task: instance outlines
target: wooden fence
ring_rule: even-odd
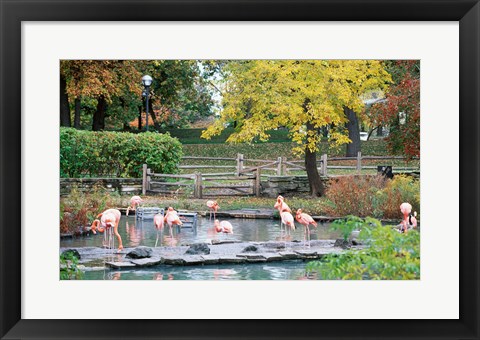
[[[225,164],[231,162],[231,165],[211,165],[207,164],[197,165],[180,165],[179,169],[220,169],[225,172],[219,173],[219,175],[228,174],[235,174],[239,176],[243,169],[253,168],[252,169],[260,168],[272,172],[278,176],[288,175],[292,171],[306,171],[304,164],[304,160],[292,160],[288,161],[286,157],[279,157],[275,160],[251,159],[246,159],[243,154],[237,154],[237,158],[217,157],[198,157],[190,156],[182,157],[182,160],[217,161],[223,161]],[[406,157],[400,156],[363,156],[359,151],[356,157],[332,157],[328,158],[327,154],[323,154],[317,161],[317,167],[321,176],[328,176],[328,169],[340,169],[353,170],[359,173],[364,169],[377,169],[377,166],[365,165],[361,161],[376,160],[406,160]],[[342,162],[342,161],[353,161],[356,165],[334,165],[330,163]],[[405,167],[401,167],[402,171],[415,171],[419,169],[418,167]],[[249,166],[245,165],[248,161]],[[266,173],[264,176],[268,176]]]
[[[161,174],[152,172],[144,163],[143,168],[142,194],[150,193],[180,195],[192,195],[197,198],[224,196],[260,196],[261,191],[260,183],[261,167],[254,168],[242,169],[237,175],[228,173],[212,173],[204,174],[197,172],[193,174],[185,174],[181,175],[173,174]]]
[[[261,176],[271,176],[272,174],[261,173],[268,170],[277,176],[286,176],[292,171],[305,171],[304,160],[295,160],[287,161],[286,157],[279,157],[275,160],[251,159],[246,159],[243,154],[237,154],[237,158],[219,157],[199,157],[191,156],[183,157],[182,160],[214,161],[221,161],[225,164],[219,165],[202,164],[196,165],[180,165],[179,169],[190,169],[196,172],[189,174],[165,174],[153,173],[147,166],[143,165],[142,193],[146,195],[147,192],[163,194],[184,195],[192,195],[196,198],[200,198],[212,196],[260,196],[261,182]],[[317,161],[317,167],[321,176],[328,176],[328,169],[339,169],[352,170],[359,174],[364,169],[373,169],[377,170],[377,166],[362,165],[362,160],[406,160],[401,156],[362,156],[360,151],[356,157],[329,157],[324,153]],[[223,172],[207,173],[200,173],[200,169],[218,169]],[[352,161],[356,165],[332,165],[333,162]],[[402,171],[418,171],[419,167],[402,167]]]

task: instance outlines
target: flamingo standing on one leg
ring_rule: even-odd
[[[216,217],[216,213],[219,208],[219,206],[217,202],[212,200],[210,200],[206,203],[210,211],[210,220],[212,217],[212,213],[213,211],[214,221]]]
[[[416,216],[416,212],[415,211],[412,215],[412,208],[411,204],[405,202],[400,205],[401,214],[402,213],[404,218],[403,219],[401,223],[403,233],[407,233],[409,226],[413,226],[413,228],[416,228],[417,224]]]
[[[280,214],[282,222],[284,225],[285,223],[286,229],[288,228],[292,230],[295,230],[295,225],[293,216],[290,212],[286,211],[282,212]],[[286,239],[285,241],[285,249],[286,247]]]
[[[133,196],[130,200],[130,205],[127,209],[126,214],[127,217],[129,215],[129,211],[131,210],[135,210],[135,216],[136,214],[136,209],[143,201],[141,197],[139,196]]]
[[[161,233],[163,232],[164,224],[164,216],[161,214],[156,214],[154,217],[154,224],[157,231],[157,236],[156,238],[155,247],[157,247],[159,236],[159,232]]]
[[[316,229],[317,225],[317,224],[313,218],[309,215],[305,213],[302,213],[302,209],[298,209],[296,213],[296,218],[297,222],[298,222],[304,226],[304,246],[305,248],[306,239],[306,235],[308,235],[309,246],[310,248],[310,234],[309,225],[312,224]]]
[[[166,214],[164,218],[164,222],[166,222],[170,229],[170,233],[173,238],[172,228],[172,225],[179,225],[179,226],[183,225],[183,224],[178,215],[176,211],[171,207],[169,207]]]
[[[218,233],[227,233],[233,234],[233,227],[230,222],[226,221],[224,221],[220,222],[219,220],[215,220],[214,223],[215,231]]]
[[[118,250],[122,250],[123,248],[122,240],[120,235],[118,232],[118,226],[121,216],[121,212],[116,209],[107,209],[102,213],[98,215],[96,220],[92,224],[91,229],[94,234],[96,234],[96,230],[102,232],[108,232],[108,244],[109,248],[113,248],[113,233],[117,238],[119,243]],[[107,236],[105,233],[105,239]],[[100,220],[97,219],[100,218]]]

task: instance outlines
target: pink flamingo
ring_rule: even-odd
[[[317,225],[317,224],[313,218],[309,215],[305,213],[302,213],[302,209],[298,209],[296,213],[296,218],[297,222],[298,222],[304,226],[304,245],[305,247],[306,239],[306,235],[308,235],[309,246],[310,248],[310,234],[309,225],[312,224],[316,229]]]
[[[212,200],[210,200],[206,203],[210,211],[210,220],[212,217],[212,213],[213,211],[214,221],[215,219],[217,210],[219,209],[219,206],[217,202]]]
[[[286,228],[286,233],[288,228],[292,230],[295,230],[295,225],[293,216],[290,212],[286,211],[282,212],[281,212],[280,216],[281,216],[282,223],[285,224]],[[286,247],[286,238],[285,240],[285,249]]]
[[[154,217],[154,224],[157,231],[157,235],[155,245],[155,247],[157,247],[159,236],[159,232],[162,233],[163,231],[164,225],[165,219],[164,221],[164,216],[161,214],[156,214]]]
[[[141,197],[139,196],[133,196],[130,200],[130,205],[127,209],[126,214],[127,217],[129,215],[129,211],[131,210],[135,210],[135,216],[136,214],[136,209],[143,201]]]
[[[118,226],[121,216],[120,210],[114,209],[108,209],[101,213],[97,217],[93,222],[91,226],[91,230],[95,235],[97,230],[101,232],[105,232],[104,237],[104,241],[106,241],[108,231],[108,247],[114,249],[114,241],[112,236],[114,233],[117,238],[119,243],[118,250],[123,250],[122,238],[118,232]],[[100,218],[100,220],[97,219]]]
[[[274,209],[278,209],[280,213],[286,211],[291,213],[292,212],[288,205],[284,202],[284,200],[283,196],[278,195],[280,196],[277,197],[277,201],[274,206]]]
[[[279,195],[277,198],[277,201],[274,206],[274,209],[278,209],[278,210],[281,216],[281,213],[286,211],[287,212],[291,213],[291,210],[285,202],[283,197]],[[281,228],[282,231],[283,229],[283,221],[282,221],[280,226]]]
[[[166,222],[170,229],[170,233],[172,236],[172,225],[179,225],[179,226],[183,225],[183,224],[179,217],[177,212],[171,207],[170,206],[167,210],[167,214],[166,212],[164,219],[164,222]]]
[[[227,233],[233,234],[233,227],[230,222],[226,221],[224,221],[220,222],[219,220],[215,220],[214,223],[215,231],[218,233]]]
[[[409,226],[411,226],[416,229],[417,223],[416,217],[416,213],[415,211],[412,215],[412,208],[411,204],[405,202],[400,205],[401,214],[402,213],[403,215],[403,219],[401,223],[403,233],[407,233]]]

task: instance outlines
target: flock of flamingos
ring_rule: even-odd
[[[118,239],[118,250],[123,250],[122,237],[118,232],[118,226],[121,216],[121,212],[117,209],[108,209],[98,215],[91,226],[91,230],[95,235],[97,231],[104,233],[104,243],[109,249],[114,249],[114,241],[113,234]],[[183,225],[181,218],[173,208],[169,207],[165,214],[156,214],[154,217],[154,224],[157,231],[162,231],[166,223],[172,235],[172,228],[174,225],[179,226]],[[295,230],[295,224],[292,212],[282,196],[278,196],[273,208],[278,210],[281,218],[281,231],[284,227],[287,233],[291,230]],[[220,207],[216,201],[210,200],[205,203],[210,211],[210,220],[213,214],[214,223],[214,228],[217,233],[233,234],[233,227],[230,222],[216,220],[216,213]],[[406,233],[409,228],[417,226],[416,212],[412,214],[412,206],[406,202],[401,204],[400,209],[403,219],[400,225],[400,231]],[[302,209],[298,209],[295,216],[295,220],[299,223],[304,226],[304,246],[308,238],[308,245],[310,248],[310,225],[317,227],[317,224],[311,216],[302,212]],[[133,196],[127,209],[126,214],[128,216],[130,210],[136,210],[144,200],[139,196]]]

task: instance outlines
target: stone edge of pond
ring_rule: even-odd
[[[112,269],[128,269],[152,267],[160,265],[183,266],[209,265],[218,264],[238,264],[253,263],[276,262],[296,260],[313,260],[322,258],[327,253],[320,253],[313,251],[283,251],[285,252],[273,253],[247,254],[221,255],[182,255],[164,256],[133,260],[114,261],[106,262],[105,265]]]
[[[285,244],[283,241],[253,242],[246,242],[238,244],[226,242],[221,244],[208,244],[213,251],[209,254],[186,254],[188,246],[172,247],[159,247],[154,249],[151,257],[137,259],[129,258],[126,254],[137,248],[126,248],[119,252],[111,253],[111,250],[94,247],[70,248],[60,248],[64,251],[71,249],[78,250],[82,257],[81,269],[88,270],[97,270],[98,264],[93,267],[84,264],[99,260],[103,262],[102,269],[128,270],[165,265],[176,266],[197,266],[223,264],[240,264],[274,262],[298,260],[306,261],[319,259],[328,254],[345,252],[345,248],[338,247],[335,240],[314,240],[310,248],[305,247],[299,242],[290,241]],[[116,255],[115,259],[100,260],[106,255]],[[349,249],[362,249],[362,244],[350,246]],[[253,251],[244,251],[252,245],[257,249]]]

